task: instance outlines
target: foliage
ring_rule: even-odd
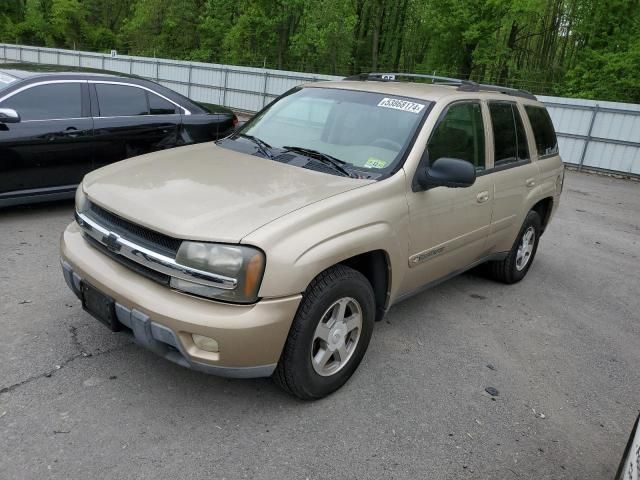
[[[0,40],[12,43],[107,51],[113,48],[132,54],[346,75],[367,71],[411,71],[461,77],[525,88],[538,93],[557,94],[624,101],[640,102],[640,0],[386,0],[1,0],[0,5]]]

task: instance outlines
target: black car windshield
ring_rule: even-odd
[[[372,173],[378,177],[393,170],[401,160],[429,106],[428,101],[385,94],[330,88],[310,87],[296,90],[280,98],[246,124],[240,133],[256,138],[275,149],[289,150],[293,146],[300,154],[305,150],[318,152],[343,162],[346,168]]]
[[[0,73],[0,92],[6,88],[8,88],[10,84],[18,80],[14,77],[1,72]]]

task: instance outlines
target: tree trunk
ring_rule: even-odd
[[[364,12],[365,0],[356,0],[355,6],[356,22],[354,29],[354,40],[352,48],[352,55],[353,61],[351,74],[355,74],[360,73],[360,68],[359,55],[360,47],[363,36]]]
[[[378,2],[375,7],[373,23],[372,44],[372,58],[371,65],[372,71],[376,71],[378,68],[378,61],[379,51],[380,35],[381,31],[383,14],[384,10],[382,5]]]
[[[508,50],[507,57],[502,60],[501,67],[498,76],[498,84],[502,83],[507,81],[509,74],[509,61],[511,61],[516,42],[517,35],[519,31],[518,25],[516,21],[513,21],[511,27],[506,46]]]
[[[396,35],[397,37],[397,41],[393,66],[393,71],[399,71],[400,61],[404,45],[405,31],[405,23],[408,6],[408,0],[404,0],[400,7],[400,10],[398,14],[398,26]]]
[[[463,46],[463,55],[460,70],[460,75],[462,79],[469,79],[471,75],[473,68],[473,53],[478,43],[465,43]]]

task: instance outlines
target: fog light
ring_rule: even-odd
[[[196,346],[201,349],[206,351],[211,352],[217,353],[219,350],[218,343],[215,339],[208,337],[196,334],[192,334],[192,338]]]

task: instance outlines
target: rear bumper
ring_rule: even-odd
[[[84,238],[80,229],[74,221],[63,233],[61,244],[62,269],[66,282],[75,294],[81,299],[80,284],[85,281],[115,300],[115,308],[118,321],[126,327],[138,344],[173,362],[185,367],[221,376],[243,378],[262,377],[271,375],[278,361],[291,324],[301,299],[300,295],[277,299],[263,300],[253,305],[230,305],[198,298],[175,291],[141,276],[118,263],[91,246]],[[219,352],[213,353],[199,349],[192,341],[193,333],[213,338],[219,343]]]

